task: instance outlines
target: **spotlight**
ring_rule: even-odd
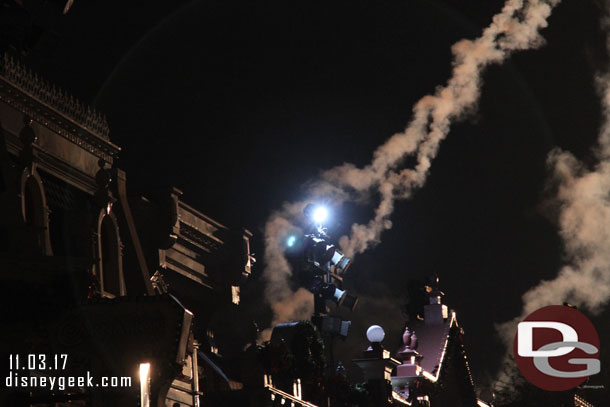
[[[328,244],[326,240],[318,238],[313,235],[307,235],[305,245],[305,261],[312,264],[325,272],[330,271],[330,263],[336,251],[333,245]]]
[[[309,204],[303,209],[304,216],[312,221],[315,225],[319,227],[328,219],[329,213],[328,208],[322,205]]]
[[[350,294],[348,292],[344,291],[341,296],[338,303],[342,306],[352,311],[356,308],[358,301],[358,297]],[[341,291],[339,290],[337,289],[337,291]]]
[[[343,320],[339,317],[326,315],[322,315],[318,323],[321,328],[322,332],[326,332],[332,335],[337,335],[343,338],[346,338],[352,321]]]
[[[287,247],[292,248],[295,244],[297,240],[296,236],[292,235],[290,236],[289,236],[286,242]]]
[[[297,255],[301,260],[299,267],[302,282],[314,296],[314,312],[316,317],[327,313],[326,301],[333,301],[339,306],[354,310],[358,302],[358,298],[332,284],[333,278],[341,283],[342,277],[338,274],[346,271],[351,263],[351,259],[343,254],[333,245],[329,243],[330,238],[322,224],[329,218],[329,211],[327,207],[310,203],[303,209],[303,215],[309,225],[310,231],[313,225],[314,232],[300,237],[289,235],[286,241],[287,253]],[[333,330],[347,334],[348,323],[333,323]]]
[[[320,294],[324,300],[331,300],[339,305],[349,309],[352,311],[355,309],[358,302],[358,297],[350,294],[346,291],[338,288],[333,284],[321,283],[314,283],[313,287],[309,290],[316,294]]]
[[[326,220],[328,216],[328,209],[322,206],[319,206],[314,209],[312,216],[313,219],[316,224],[321,224]]]
[[[346,272],[348,268],[351,264],[351,259],[349,258],[339,251],[335,249],[331,259],[331,263],[341,272]]]
[[[310,263],[312,263],[317,267],[324,271],[329,271],[331,265],[335,266],[337,272],[345,272],[351,264],[351,259],[346,256],[342,253],[333,245],[328,243],[325,239],[317,237],[314,235],[307,235],[305,242],[305,260]],[[289,240],[288,243],[287,241],[288,247],[292,247]]]

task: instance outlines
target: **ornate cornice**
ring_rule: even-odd
[[[58,134],[108,162],[112,162],[120,150],[118,146],[111,143],[108,136],[109,132],[107,121],[101,114],[90,107],[84,105],[73,97],[62,90],[47,82],[5,53],[0,68],[0,99]]]
[[[86,106],[69,94],[49,83],[31,71],[22,64],[5,53],[3,58],[2,75],[12,83],[27,93],[60,113],[76,122],[94,134],[109,141],[109,128],[106,118],[90,106]]]
[[[206,249],[211,252],[217,251],[223,243],[222,241],[213,238],[204,233],[199,230],[194,226],[187,223],[181,220],[180,223],[180,237],[181,237]]]

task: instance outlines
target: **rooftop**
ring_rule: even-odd
[[[0,75],[14,86],[34,99],[59,113],[68,121],[75,123],[89,132],[105,140],[109,140],[109,127],[106,118],[100,113],[91,107],[84,104],[66,92],[43,79],[22,64],[6,52],[0,62]]]

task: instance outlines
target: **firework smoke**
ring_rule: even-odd
[[[505,363],[509,360],[517,324],[532,312],[544,306],[568,303],[584,308],[595,314],[601,311],[603,306],[610,300],[610,222],[610,71],[596,78],[597,90],[600,96],[603,122],[594,151],[597,164],[589,168],[568,152],[556,148],[548,154],[547,163],[552,172],[552,184],[557,187],[556,200],[560,207],[559,220],[559,233],[562,239],[567,261],[553,280],[543,281],[523,294],[523,307],[521,315],[495,327],[507,347]],[[606,15],[602,20],[602,27],[607,31],[606,46],[610,55],[610,1],[606,1]],[[507,373],[503,371],[499,377],[499,386],[505,381]]]
[[[365,200],[376,196],[379,200],[372,219],[366,224],[352,224],[350,236],[342,236],[339,243],[346,255],[354,256],[379,243],[382,232],[392,226],[390,218],[396,200],[409,198],[415,189],[424,185],[433,159],[437,154],[440,143],[447,135],[452,122],[473,111],[479,98],[482,72],[489,64],[502,62],[514,51],[538,47],[544,42],[538,31],[545,27],[552,9],[560,0],[508,0],[479,38],[472,40],[461,40],[452,46],[453,60],[452,74],[446,85],[439,87],[433,95],[424,96],[414,106],[412,120],[404,131],[391,137],[373,153],[373,161],[362,169],[348,163],[323,172],[320,180],[314,183],[311,193],[313,197],[320,196],[340,204],[347,199]],[[274,213],[267,222],[265,234],[266,247],[264,275],[268,282],[266,295],[274,310],[273,324],[298,318],[311,313],[313,306],[311,295],[302,297],[303,301],[295,303],[288,281],[291,271],[282,251],[281,241],[287,230],[295,228],[293,221],[298,218],[305,203],[293,203]],[[414,168],[401,168],[401,164],[410,156],[416,158]]]

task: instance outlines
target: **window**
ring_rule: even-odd
[[[48,225],[48,214],[46,204],[45,196],[41,181],[36,173],[30,174],[26,172],[23,174],[22,183],[22,215],[26,226],[35,237],[37,246],[41,254],[48,255],[52,255]]]
[[[121,255],[121,244],[116,220],[113,215],[108,215],[102,213],[98,231],[98,268],[102,294],[109,297],[116,297],[121,295],[125,295],[125,286],[123,278]]]

